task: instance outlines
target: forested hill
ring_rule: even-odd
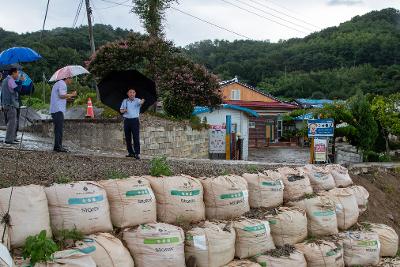
[[[390,8],[355,17],[349,21],[341,24],[337,27],[331,27],[315,33],[301,39],[292,39],[275,43],[246,40],[232,42],[221,40],[207,40],[192,44],[186,47],[187,52],[194,60],[204,64],[223,79],[230,79],[236,75],[244,81],[254,86],[256,85],[275,95],[289,97],[346,98],[352,95],[359,88],[365,92],[378,93],[392,93],[400,90],[400,11]]]
[[[82,65],[90,56],[90,45],[88,35],[88,26],[82,26],[78,28],[57,28],[50,31],[45,31],[40,41],[41,31],[22,34],[6,31],[0,28],[0,51],[13,46],[24,46],[33,48],[43,56],[41,60],[32,64],[25,64],[30,75],[37,81],[41,81],[43,71],[49,79],[54,71],[63,66],[71,64],[78,64]],[[130,31],[119,28],[114,29],[111,25],[96,24],[94,27],[94,36],[96,48],[108,42],[120,39],[126,37]]]
[[[395,9],[385,9],[357,17],[336,27],[331,27],[301,39],[292,39],[275,43],[259,41],[244,40],[231,42],[222,40],[206,40],[187,46],[185,50],[194,60],[205,65],[222,79],[231,79],[237,74],[241,80],[275,95],[285,97],[346,98],[354,94],[357,89],[372,93],[387,94],[400,91],[400,12]],[[84,64],[90,54],[87,26],[85,26],[77,28],[59,28],[44,32],[40,41],[41,32],[19,34],[0,29],[0,50],[15,46],[25,46],[35,48],[44,58],[32,64],[24,64],[25,68],[36,81],[41,81],[43,71],[48,79],[57,68],[70,64]],[[108,42],[126,37],[130,31],[106,25],[96,24],[94,29],[96,48]]]

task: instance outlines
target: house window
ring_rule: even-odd
[[[231,100],[240,100],[240,90],[232,90],[231,93]]]
[[[249,122],[249,128],[256,128],[256,123],[254,122]]]

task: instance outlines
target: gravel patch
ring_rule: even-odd
[[[130,176],[135,175],[140,176],[149,174],[150,158],[145,157],[141,160],[136,160],[122,156],[115,156],[63,153],[56,153],[48,151],[28,151],[24,150],[20,152],[14,149],[0,148],[0,188],[4,187],[33,184],[39,184],[47,186],[52,184],[60,179],[65,180],[77,181],[82,180],[100,180],[112,178],[110,175],[114,176],[118,174],[125,176]],[[182,159],[168,159],[168,162],[174,175],[185,174],[195,177],[209,177],[227,174],[236,174],[240,175],[254,169],[262,170],[282,167],[282,164],[262,164],[253,162],[237,161],[220,161],[204,160]],[[14,172],[17,167],[18,173]]]

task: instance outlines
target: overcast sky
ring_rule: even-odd
[[[303,37],[312,32],[331,26],[335,26],[357,15],[361,15],[374,10],[378,10],[389,7],[400,9],[400,0],[180,0],[178,4],[173,5],[174,9],[170,9],[167,13],[167,18],[165,25],[167,38],[179,45],[186,45],[190,43],[206,39],[226,39],[231,40],[248,38],[258,40],[269,40],[273,42],[294,37]],[[15,2],[7,1],[13,8],[0,8],[0,28],[21,33],[41,30],[47,0],[20,0]],[[94,22],[108,24],[118,27],[144,32],[136,15],[130,13],[130,8],[124,5],[131,5],[132,0],[91,0],[94,10]],[[46,24],[46,29],[51,29],[57,27],[71,27],[79,4],[80,0],[50,0],[49,11]],[[84,7],[78,19],[77,25],[87,24]],[[204,21],[199,20],[179,11],[185,12]],[[205,20],[217,26],[213,26],[204,22]],[[123,5],[117,5],[110,2],[122,3]],[[226,31],[217,27],[225,27]]]

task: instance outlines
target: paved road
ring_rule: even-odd
[[[309,157],[309,151],[307,148],[287,147],[280,148],[272,147],[267,148],[255,149],[249,149],[249,161],[264,163],[281,163],[304,164],[308,163]],[[37,136],[34,134],[25,132],[23,140],[22,149],[26,150],[47,151],[51,151],[53,147],[53,142],[52,138],[45,138]],[[66,141],[64,144],[72,153],[90,155],[119,156],[124,156],[126,151],[109,151],[93,150],[80,147],[70,142]],[[5,131],[0,129],[0,148],[14,149],[18,149],[20,145],[8,145],[4,143]],[[21,139],[21,133],[17,138]],[[232,162],[233,165],[236,162]]]
[[[252,161],[262,162],[269,163],[286,163],[303,164],[307,164],[309,160],[309,148],[289,147],[270,147],[266,148],[249,148],[249,160]]]

